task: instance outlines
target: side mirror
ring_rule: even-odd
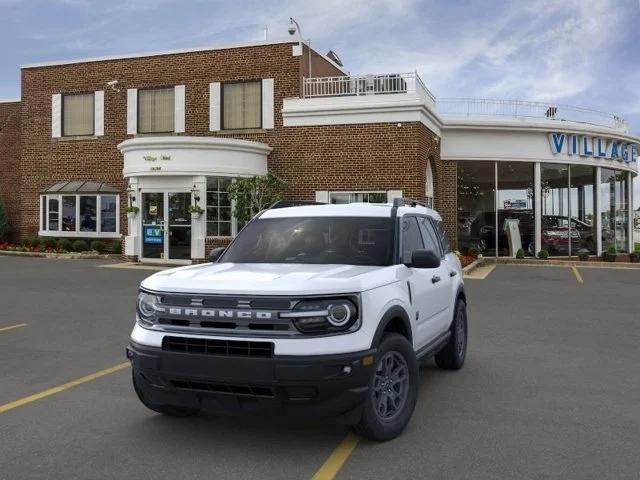
[[[436,253],[431,250],[421,249],[417,249],[412,254],[412,259],[410,267],[417,268],[438,268],[441,263],[441,259]]]
[[[208,261],[211,263],[216,263],[225,251],[227,249],[224,247],[218,247],[211,250],[208,256]]]

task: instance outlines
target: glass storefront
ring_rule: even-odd
[[[551,256],[576,256],[583,251],[595,256],[598,252],[598,234],[602,241],[602,253],[613,247],[620,253],[628,253],[629,233],[629,172],[600,168],[600,186],[597,185],[597,168],[592,166],[540,163],[540,206],[536,207],[535,174],[536,164],[532,162],[459,161],[457,202],[458,216],[458,248],[463,254],[476,253],[488,256],[514,256],[520,248],[528,255],[535,255],[539,249],[546,249]],[[536,233],[536,210],[540,214],[540,231]],[[597,211],[601,212],[601,231],[598,232]],[[536,246],[536,234],[539,233],[540,245]]]
[[[602,204],[601,212],[602,234],[602,245],[603,253],[615,248],[616,252],[623,253],[628,252],[628,236],[629,224],[628,201],[629,184],[628,183],[629,173],[602,168],[601,173],[600,196]]]
[[[526,255],[535,255],[535,219],[534,196],[534,164],[527,162],[501,162],[497,164],[498,174],[498,197],[497,201],[498,215],[498,256],[514,256],[521,247]]]
[[[457,205],[458,211],[458,249],[464,254],[474,253],[489,256],[496,255],[496,243],[495,226],[496,222],[495,199],[496,164],[488,161],[460,161],[458,165]]]

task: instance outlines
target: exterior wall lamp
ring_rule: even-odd
[[[199,190],[194,183],[192,190],[191,188],[191,192],[195,203],[197,205],[198,202],[200,201]]]
[[[304,43],[304,39],[302,37],[301,30],[299,25],[297,21],[290,16],[290,23],[288,29],[288,33],[292,36],[298,33],[298,43],[301,54],[303,50],[301,45]],[[311,41],[307,40],[306,42],[309,50],[308,55],[308,77],[312,77],[311,52]]]

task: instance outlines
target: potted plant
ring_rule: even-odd
[[[605,261],[610,262],[615,262],[616,260],[617,255],[617,251],[615,246],[612,245],[608,247],[607,251],[603,256]]]
[[[199,219],[200,217],[204,212],[204,211],[200,206],[196,205],[192,205],[189,207],[189,211],[191,214],[192,219],[195,220]]]
[[[128,220],[133,221],[139,211],[139,207],[135,206],[130,206],[126,209]]]

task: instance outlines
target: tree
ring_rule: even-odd
[[[234,214],[239,224],[243,224],[247,222],[255,215],[262,210],[268,207],[277,201],[282,199],[286,183],[276,176],[269,172],[265,175],[243,178],[239,178],[229,186],[228,191],[229,198],[235,202]]]
[[[0,198],[0,241],[6,241],[8,237],[10,228],[7,216],[4,202],[2,198]]]

